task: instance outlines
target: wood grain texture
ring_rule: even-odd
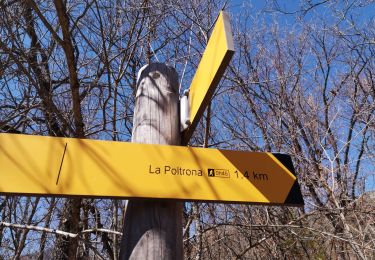
[[[146,200],[131,200],[128,202],[123,229],[123,236],[121,244],[120,259],[183,259],[182,240],[182,202],[177,202]],[[180,145],[179,123],[178,92],[178,76],[176,71],[172,68],[160,63],[154,63],[144,68],[138,81],[138,88],[136,94],[136,98],[133,127],[132,142],[152,144],[159,144]]]

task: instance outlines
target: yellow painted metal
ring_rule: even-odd
[[[27,135],[5,134],[0,134],[0,193],[16,194],[59,195],[65,196],[76,195],[81,196],[114,197],[159,198],[171,199],[278,204],[283,204],[296,180],[295,176],[270,153],[245,152],[175,146],[152,145],[82,139],[48,137]]]
[[[212,33],[192,81],[189,91],[190,119],[192,125],[183,133],[183,143],[186,144],[189,140],[195,128],[210,100],[222,76],[234,53],[234,47],[230,23],[228,15],[222,11],[219,16]]]

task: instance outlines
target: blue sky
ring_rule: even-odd
[[[230,13],[236,14],[240,12],[251,10],[250,12],[257,22],[251,25],[256,26],[258,21],[260,24],[273,25],[278,24],[281,32],[290,30],[297,31],[302,23],[311,25],[317,29],[322,28],[329,28],[334,27],[349,34],[354,32],[351,22],[354,20],[356,27],[360,28],[370,28],[375,26],[375,2],[364,7],[361,5],[363,1],[329,1],[324,4],[316,6],[305,12],[301,11],[302,6],[299,1],[285,0],[276,1],[280,9],[286,13],[275,10],[275,5],[267,4],[267,1],[257,0],[251,0],[247,1],[241,0],[229,1],[226,10]],[[374,163],[372,158],[367,158],[362,164],[361,172],[368,175],[365,181],[366,191],[375,190],[375,176],[373,170]],[[337,61],[334,66],[339,66],[335,68],[333,66],[334,73],[342,71],[344,65]],[[321,1],[310,1],[315,4]]]

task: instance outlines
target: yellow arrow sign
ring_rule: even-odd
[[[299,188],[289,156],[278,154],[232,151],[174,146],[153,145],[81,139],[48,137],[26,135],[0,134],[0,192],[5,194],[79,196],[156,198],[190,200],[300,205],[303,203]]]
[[[219,16],[198,67],[191,84],[189,91],[190,118],[191,124],[184,132],[182,140],[183,144],[187,144],[213,94],[222,76],[234,53],[234,46],[232,36],[231,28],[228,15],[224,12],[221,12]]]

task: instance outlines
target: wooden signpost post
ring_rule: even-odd
[[[152,199],[154,200],[129,200],[126,210],[120,254],[120,260],[135,259],[164,259],[168,260],[183,259],[182,224],[182,203],[174,201],[163,201]],[[136,143],[151,144],[180,145],[180,127],[178,113],[178,75],[175,69],[162,64],[151,64],[142,70],[139,76],[136,95],[132,136],[132,142]],[[131,149],[128,153],[119,151],[122,159],[121,165],[126,165],[125,161],[134,166],[143,164],[149,160],[153,160],[158,153],[156,145],[148,145],[134,144],[134,148],[144,146],[152,147],[153,151],[147,152],[140,147],[140,151],[144,156],[137,154],[136,149]],[[150,190],[158,184],[153,180],[143,178],[138,180],[139,187],[144,190]],[[134,168],[130,170],[131,178],[135,180],[140,171]],[[120,190],[135,188],[123,182]],[[153,196],[145,196],[150,198]]]
[[[126,213],[121,255],[120,259],[182,259],[181,215],[182,205],[175,200],[190,201],[211,201],[279,205],[303,206],[303,201],[290,156],[281,154],[263,153],[182,147],[177,145],[187,144],[196,126],[212,96],[234,52],[231,30],[228,15],[221,11],[190,88],[188,100],[189,108],[188,118],[191,123],[181,135],[178,102],[178,76],[174,69],[162,64],[150,64],[141,73],[137,89],[132,139],[131,143],[7,134],[0,134],[0,194],[63,196],[110,197],[127,198],[151,198],[155,200],[130,201]]]

